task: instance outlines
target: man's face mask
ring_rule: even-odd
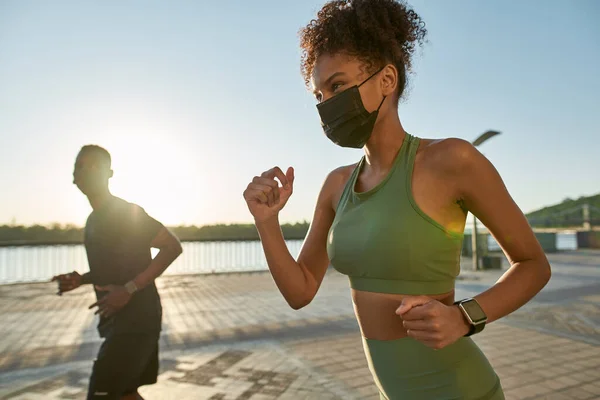
[[[319,112],[323,129],[327,137],[333,142],[341,147],[358,148],[362,148],[368,140],[372,133],[378,114],[379,110],[385,99],[385,95],[379,106],[374,112],[370,113],[365,109],[359,91],[359,87],[381,71],[383,67],[361,83],[346,90],[317,105],[318,112]]]

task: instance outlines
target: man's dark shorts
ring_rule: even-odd
[[[117,400],[123,395],[134,393],[140,386],[156,383],[159,369],[158,350],[159,334],[116,334],[108,336],[102,344],[94,364],[88,390],[87,400]]]

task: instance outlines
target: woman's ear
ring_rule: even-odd
[[[382,94],[387,97],[395,93],[398,83],[398,71],[396,67],[391,64],[387,64],[381,72],[382,76],[381,83]]]

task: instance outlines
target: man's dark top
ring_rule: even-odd
[[[89,281],[95,285],[123,285],[134,278],[148,267],[152,259],[150,244],[163,225],[151,217],[139,206],[115,197],[113,197],[98,209],[94,210],[88,217],[85,228],[84,241],[90,270]],[[154,282],[134,294],[126,305],[110,318],[100,317],[98,328],[101,337],[105,337],[112,334],[133,333],[146,333],[161,332],[162,308],[159,295]],[[108,293],[96,290],[96,295],[99,300]]]

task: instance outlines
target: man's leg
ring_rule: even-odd
[[[110,383],[113,377],[110,358],[114,356],[115,351],[112,349],[115,345],[113,337],[107,337],[102,344],[93,365],[92,371],[89,382],[88,389],[87,400],[118,400],[119,396],[112,391]]]
[[[121,395],[121,400],[144,400],[142,396],[136,391],[137,392],[131,393],[126,394],[122,396]]]
[[[87,400],[120,400],[122,396],[131,394],[135,395],[141,383],[141,378],[154,351],[158,340],[153,335],[138,335],[128,334],[126,335],[114,335],[107,337],[101,347],[96,360],[95,360],[89,387]],[[137,400],[140,398],[132,397]]]

